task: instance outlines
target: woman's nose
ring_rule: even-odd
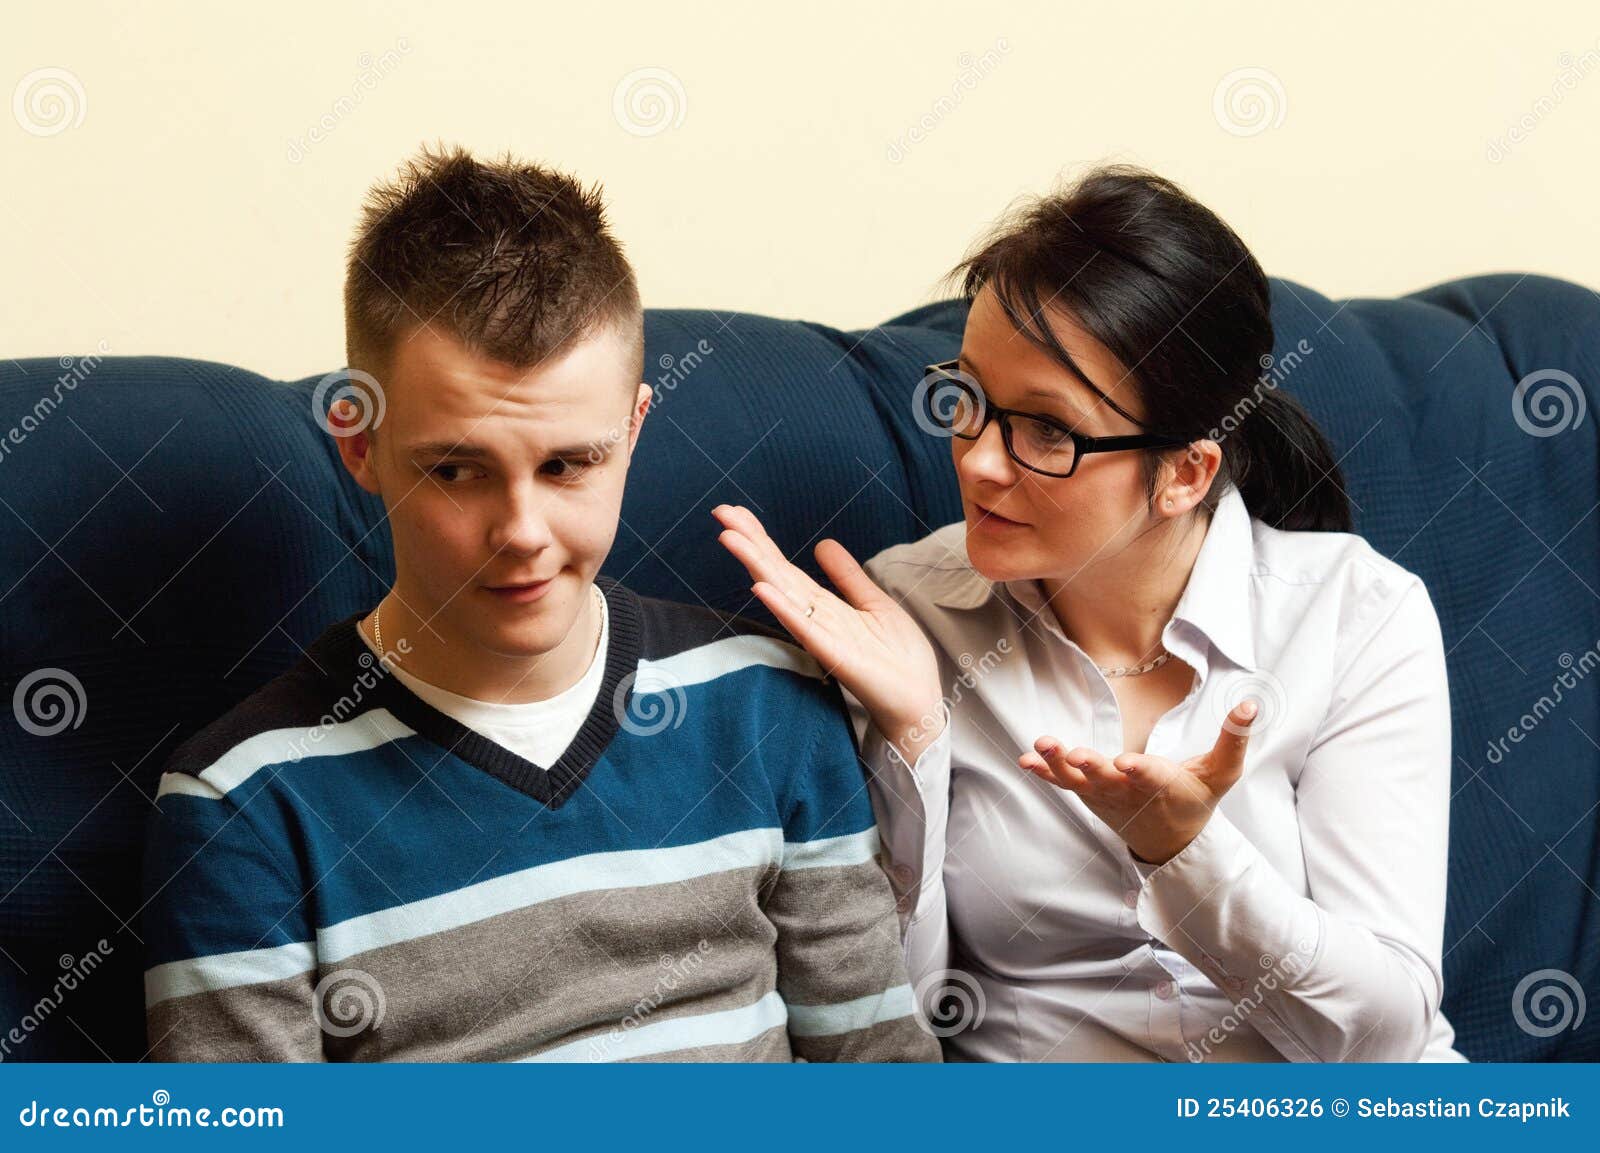
[[[966,482],[984,481],[997,486],[1012,486],[1020,480],[1016,464],[1011,459],[1005,447],[999,420],[991,420],[975,440],[967,441],[957,440],[953,442],[957,458],[955,462],[959,477]]]

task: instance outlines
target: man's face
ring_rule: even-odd
[[[396,560],[396,590],[409,612],[428,622],[421,632],[444,639],[444,658],[454,664],[475,647],[515,659],[541,655],[561,643],[586,605],[583,598],[614,541],[629,460],[651,397],[649,386],[638,382],[635,350],[626,337],[608,326],[535,366],[520,368],[480,357],[445,332],[426,327],[400,337],[384,379],[385,416],[374,437],[352,437],[343,447],[347,465],[365,489],[380,494],[389,513]]]

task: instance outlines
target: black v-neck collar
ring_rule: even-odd
[[[550,768],[540,766],[436,709],[382,669],[356,626],[364,611],[331,626],[308,650],[309,657],[324,674],[335,696],[352,694],[360,678],[377,676],[378,683],[361,698],[385,709],[424,738],[552,809],[560,807],[577,789],[616,734],[629,703],[641,647],[641,610],[636,594],[609,577],[597,576],[594,582],[608,602],[609,636],[601,685],[587,717],[569,745]]]

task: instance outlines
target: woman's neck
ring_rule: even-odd
[[[1188,517],[1145,533],[1115,555],[1102,558],[1067,576],[1042,578],[1041,582],[1050,607],[1063,631],[1099,665],[1136,665],[1151,659],[1162,651],[1162,634],[1183,595],[1206,534],[1208,521],[1200,517]]]

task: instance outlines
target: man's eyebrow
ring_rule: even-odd
[[[421,442],[408,446],[408,453],[415,457],[445,457],[474,460],[488,458],[491,454],[485,447],[468,442],[456,442],[436,440]],[[586,456],[597,451],[605,451],[604,442],[587,442],[552,448],[546,455],[552,458]]]
[[[485,448],[471,443],[436,440],[416,443],[407,447],[408,453],[413,456],[436,457],[458,457],[466,459],[480,459],[489,455]]]
[[[592,454],[603,455],[609,451],[609,446],[605,440],[596,440],[590,442],[555,448],[548,453],[551,458],[588,456]]]

